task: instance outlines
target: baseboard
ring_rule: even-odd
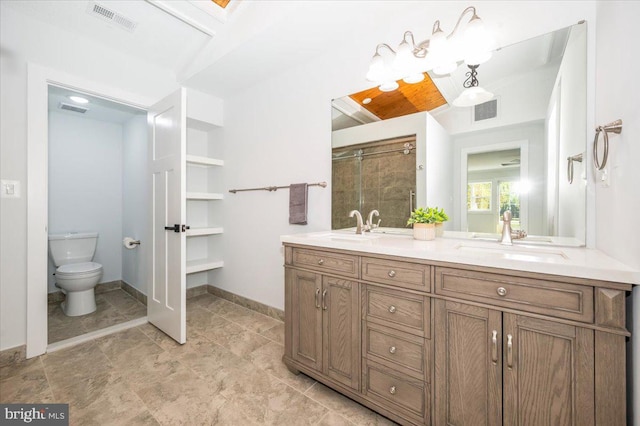
[[[207,286],[206,284],[200,286],[189,288],[186,291],[186,298],[188,299],[204,294],[208,292]]]
[[[130,295],[137,300],[145,305],[147,305],[147,296],[136,288],[124,281],[121,281],[122,285],[121,289]]]
[[[244,307],[255,311],[281,321],[284,321],[284,311],[261,303],[218,288],[211,285],[206,285],[208,293],[212,294],[223,299],[230,301]]]
[[[22,345],[16,347],[0,351],[0,367],[11,366],[19,363],[26,360],[26,345]]]

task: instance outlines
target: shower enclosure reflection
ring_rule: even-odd
[[[416,188],[416,154],[415,137],[408,137],[334,148],[332,152],[332,229],[340,229],[353,226],[353,220],[347,214],[352,210],[357,210],[365,214],[372,210],[377,209],[384,213],[381,226],[397,228],[405,227],[408,214],[412,207]]]

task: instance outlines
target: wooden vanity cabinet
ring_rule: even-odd
[[[437,300],[435,317],[436,425],[477,425],[482,418],[489,425],[594,425],[594,331],[589,329],[445,300]]]
[[[292,372],[300,371],[403,425],[584,425],[621,426],[626,424],[625,340],[629,334],[626,328],[625,299],[632,285],[491,268],[411,259],[285,244],[285,363]]]
[[[291,299],[291,321],[288,321],[288,332],[291,338],[291,353],[292,359],[319,372],[337,382],[359,391],[360,375],[360,338],[358,282],[320,275],[321,274],[290,269],[287,273],[287,291]]]

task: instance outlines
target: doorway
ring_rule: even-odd
[[[145,256],[148,249],[148,206],[145,202],[147,187],[147,129],[146,110],[115,102],[65,87],[49,84],[48,89],[48,228],[49,247],[47,295],[47,343],[51,344],[146,317],[146,289],[147,267]],[[73,280],[58,278],[68,274],[67,270],[74,270],[78,280],[91,269],[92,281],[85,283],[92,286],[95,293],[83,301],[94,305],[79,312],[69,300],[70,287],[78,287]],[[90,249],[82,261],[64,249],[69,245],[83,244]],[[139,244],[123,244],[124,237]],[[54,252],[53,247],[62,249]]]
[[[27,115],[28,130],[27,135],[27,178],[28,182],[27,197],[28,202],[27,213],[27,307],[26,354],[28,358],[40,355],[47,351],[48,338],[47,334],[48,291],[47,287],[48,277],[48,203],[49,199],[48,186],[48,154],[49,146],[48,107],[48,94],[49,86],[57,86],[70,89],[113,102],[144,110],[153,103],[151,99],[114,87],[52,69],[28,63],[27,102],[28,106]],[[109,92],[109,96],[101,95]]]

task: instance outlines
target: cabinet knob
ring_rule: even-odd
[[[395,313],[396,311],[396,307],[392,305],[388,308],[388,311],[391,313]]]
[[[503,287],[498,287],[496,291],[499,296],[505,296],[507,293],[507,289]]]
[[[390,394],[395,395],[396,393],[396,388],[395,386],[391,386],[389,390]]]
[[[392,278],[395,277],[396,273],[394,270],[390,270],[388,273],[388,276]]]
[[[391,346],[389,349],[389,351],[391,354],[395,354],[397,349],[396,348],[395,346]]]
[[[322,265],[324,264],[324,260],[323,259],[319,259],[318,261],[318,265]]]

